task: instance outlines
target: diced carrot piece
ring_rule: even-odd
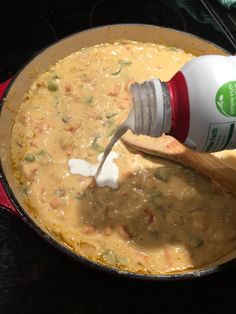
[[[111,91],[109,91],[108,95],[111,96],[118,96],[120,92],[121,88],[122,87],[118,84],[117,83]]]
[[[71,93],[72,89],[71,85],[66,85],[65,88],[65,93],[67,94]]]
[[[134,82],[135,84],[135,80],[134,79],[130,79],[126,82],[125,87],[125,91],[128,92],[130,91],[130,87]]]
[[[105,232],[106,237],[107,236],[111,235],[112,231],[111,225],[110,227],[109,224],[105,229],[104,234]]]
[[[84,224],[81,229],[82,233],[87,234],[92,234],[96,232],[94,231],[96,231],[94,226],[90,224]]]
[[[88,186],[90,189],[94,189],[96,186],[97,185],[96,182],[95,178],[91,178],[91,180]]]
[[[28,118],[30,117],[24,114],[21,115],[19,115],[19,120],[23,125],[27,125],[29,121],[30,118]]]
[[[130,240],[132,237],[132,236],[127,227],[123,225],[118,227],[118,232],[122,238],[126,240]]]
[[[58,208],[61,204],[60,200],[56,198],[55,198],[53,199],[49,202],[49,205],[54,209]]]
[[[147,224],[151,224],[155,219],[155,217],[151,210],[147,207],[145,207],[144,210],[144,212],[146,216],[147,220]]]

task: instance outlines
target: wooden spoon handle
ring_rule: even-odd
[[[183,145],[173,138],[168,136],[165,136],[158,139],[153,147],[151,148],[142,143],[141,142],[140,146],[138,140],[129,142],[124,138],[124,142],[136,149],[143,151],[146,153],[157,156],[176,161],[206,176],[224,187],[230,192],[236,196],[236,171],[230,167],[229,167],[213,154],[205,153],[198,153],[194,151],[187,148]]]
[[[229,167],[218,158],[212,154],[206,153],[198,153],[185,147],[181,144],[175,140],[171,143],[171,148],[175,153],[177,158],[175,160],[181,163],[186,166],[191,168],[200,173],[208,177],[212,180],[226,188],[230,192],[236,196],[236,171],[230,167]]]

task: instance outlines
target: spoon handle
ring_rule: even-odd
[[[218,158],[214,154],[204,153],[198,153],[194,151],[187,148],[183,145],[173,138],[169,136],[162,136],[155,141],[155,145],[150,146],[146,145],[141,141],[139,145],[139,140],[135,141],[134,140],[130,141],[126,138],[122,139],[125,143],[132,147],[136,149],[144,152],[148,154],[157,156],[172,160],[180,163],[204,175],[212,180],[216,183],[222,186],[227,190],[236,196],[236,171],[224,163]]]

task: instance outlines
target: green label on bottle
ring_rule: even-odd
[[[236,81],[231,81],[222,85],[218,90],[216,96],[216,100],[215,98],[217,108],[221,114],[225,116],[232,117],[236,117]]]

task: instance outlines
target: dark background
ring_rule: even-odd
[[[46,243],[25,224],[0,207],[0,314],[17,313],[23,314],[46,313],[58,314],[97,313],[121,313],[125,312],[160,313],[216,314],[236,313],[236,291],[235,286],[236,266],[232,266],[218,273],[200,279],[178,282],[148,282],[116,277],[102,272],[98,273],[74,261],[58,252]],[[175,28],[195,34],[213,42],[234,53],[235,49],[200,1],[169,1],[147,0],[142,2],[134,1],[114,1],[102,0],[98,1],[86,0],[73,3],[67,1],[62,4],[43,1],[39,3],[9,3],[6,7],[0,4],[0,28],[1,32],[0,53],[0,83],[12,77],[23,64],[39,50],[61,38],[84,29],[101,25],[127,22],[138,23],[145,23]],[[207,1],[227,25],[228,30],[235,36],[236,32],[236,16],[235,9],[227,10],[214,1]]]

